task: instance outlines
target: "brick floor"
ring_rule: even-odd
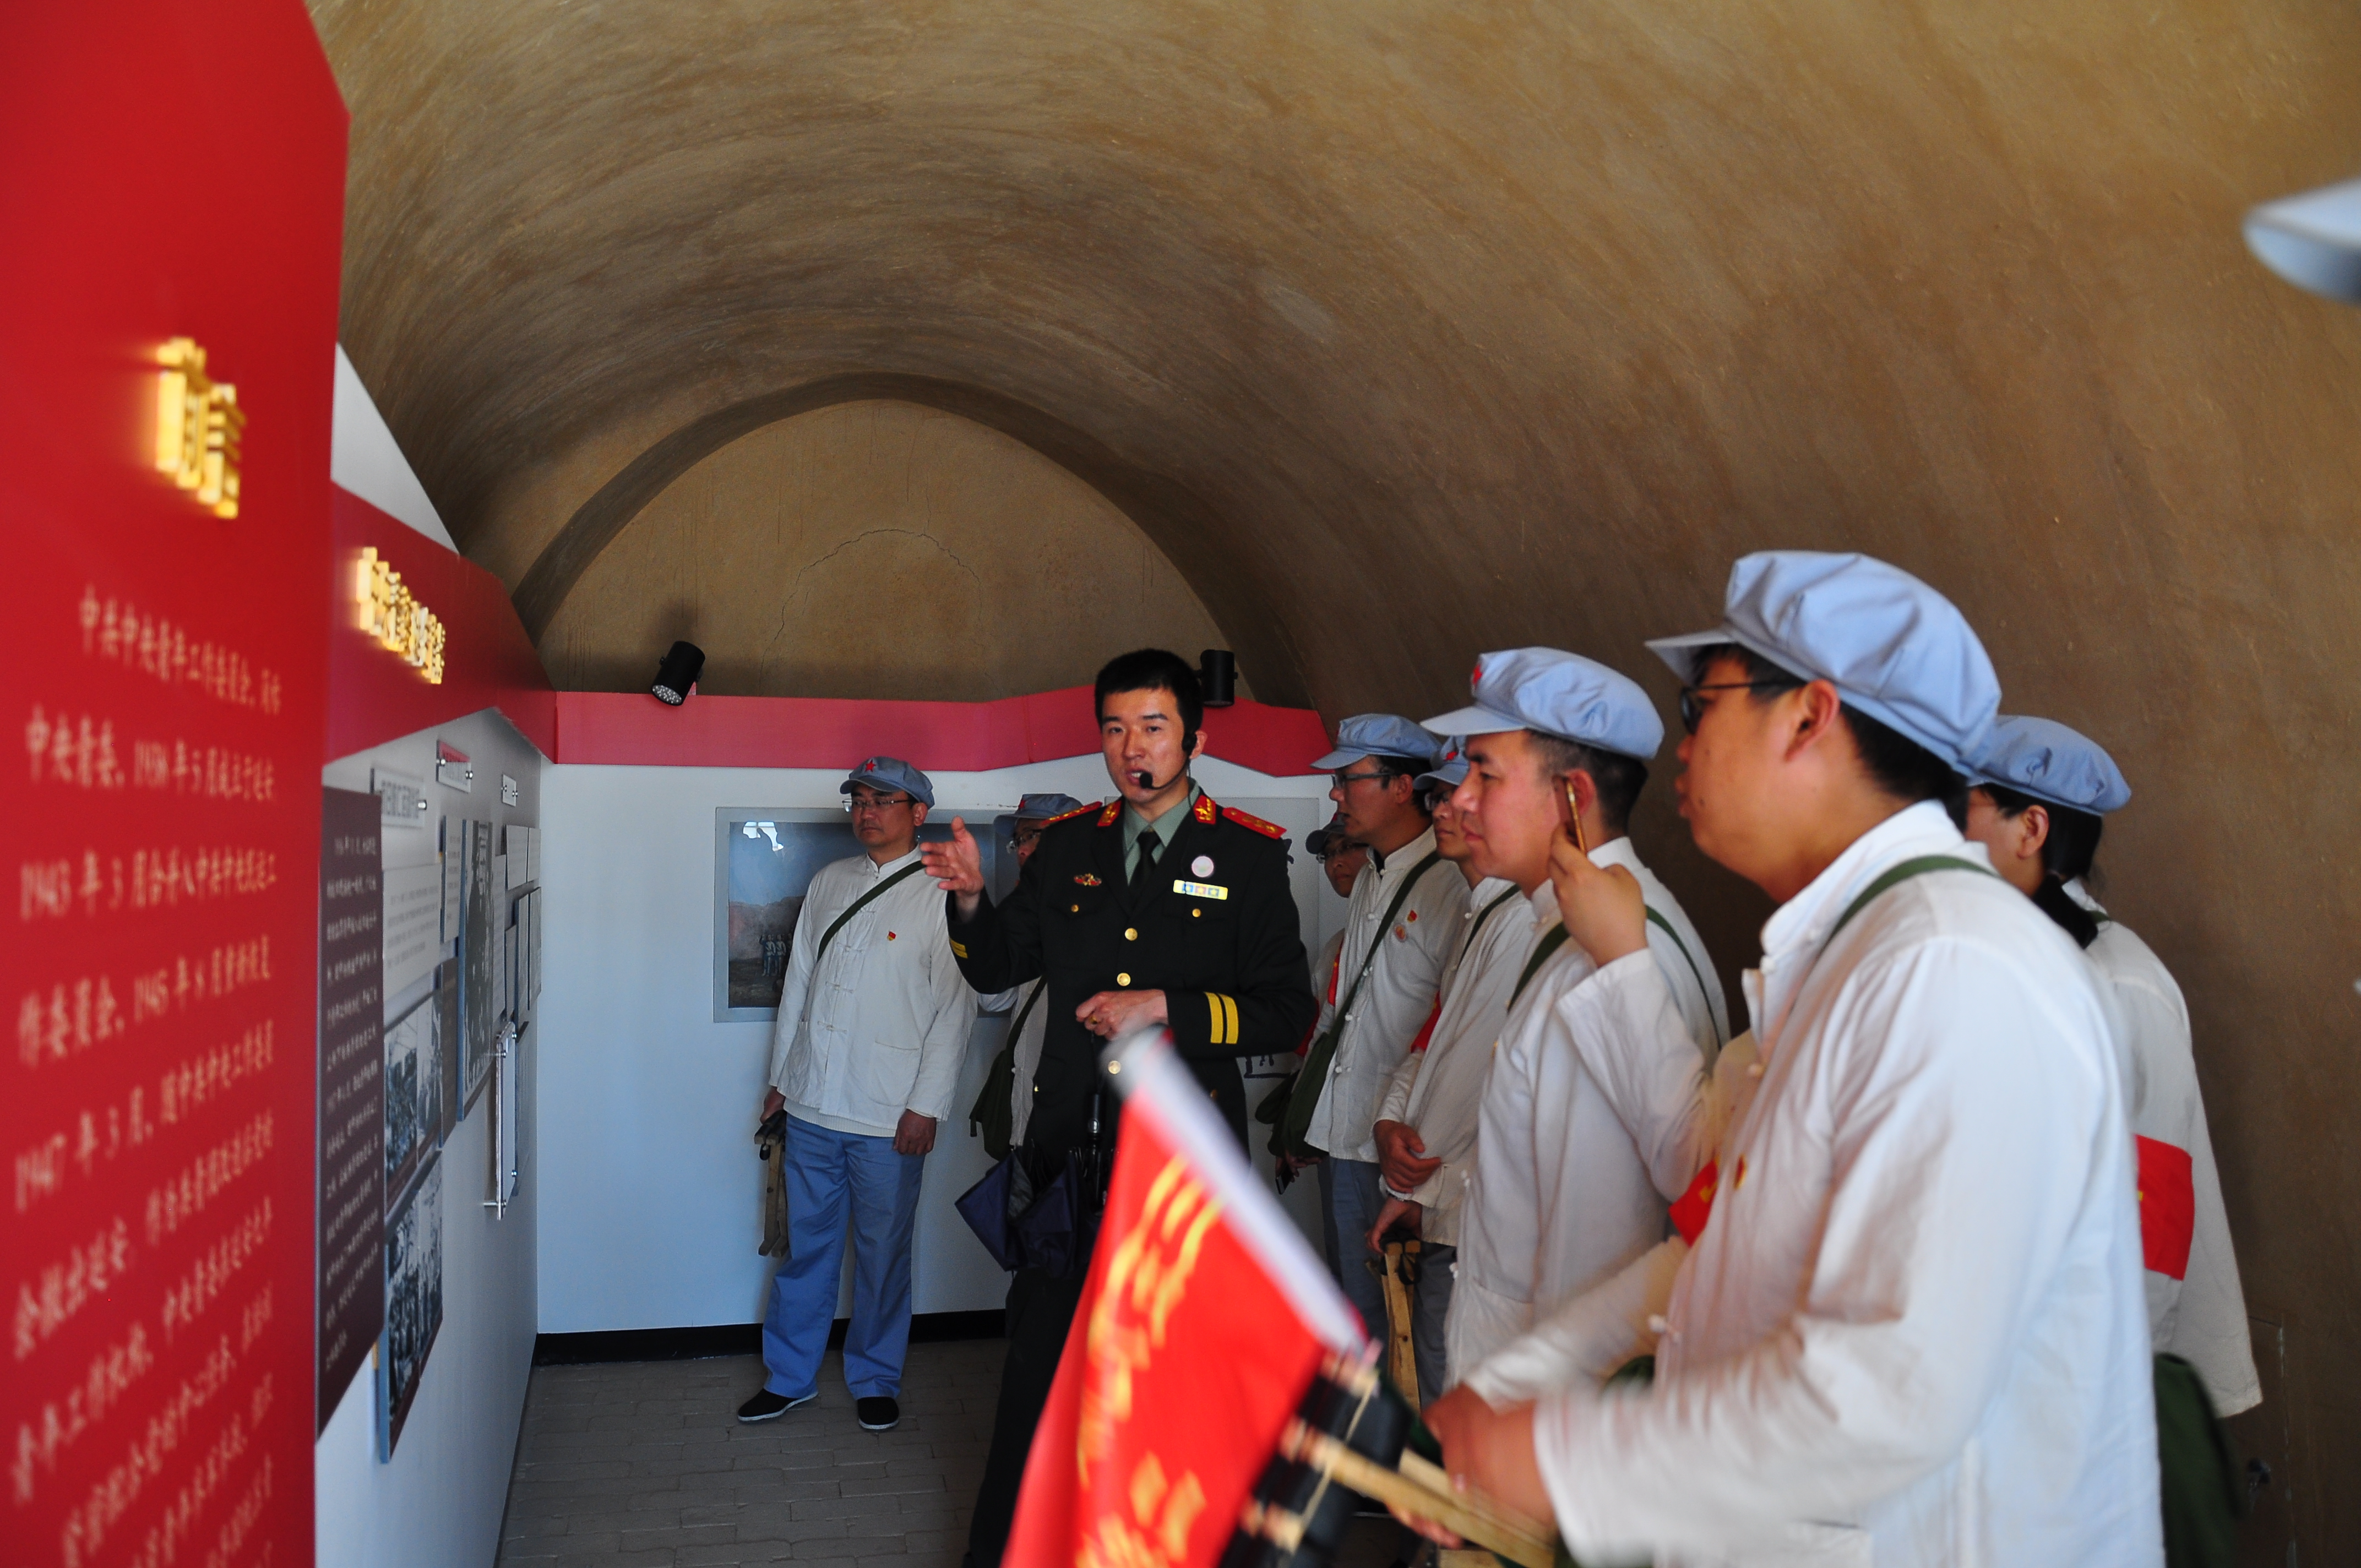
[[[882,1559],[900,1568],[958,1568],[983,1462],[1005,1343],[997,1339],[912,1344],[906,1365],[900,1427],[878,1435],[859,1429],[835,1351],[820,1375],[820,1398],[767,1424],[741,1426],[733,1411],[763,1381],[756,1357],[536,1367],[532,1377],[499,1560],[502,1568],[675,1568],[788,1562],[848,1567]],[[1386,1520],[1360,1520],[1338,1568],[1381,1568],[1393,1558],[1397,1532]]]

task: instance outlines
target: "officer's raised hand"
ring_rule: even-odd
[[[953,817],[950,840],[921,843],[919,852],[928,874],[934,878],[939,889],[953,894],[960,920],[972,919],[981,904],[984,885],[979,847],[961,817]]]

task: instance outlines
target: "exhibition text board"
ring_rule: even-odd
[[[0,230],[21,241],[0,248],[1,659],[16,676],[0,807],[18,893],[0,978],[13,1034],[0,1065],[0,1119],[14,1177],[0,1228],[0,1282],[10,1313],[0,1405],[8,1474],[0,1532],[10,1564],[299,1564],[311,1561],[313,1083],[321,754],[329,583],[327,466],[346,120],[300,0],[137,0],[99,5],[16,5],[0,24]]]

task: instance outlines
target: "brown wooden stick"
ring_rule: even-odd
[[[1306,1464],[1347,1487],[1416,1518],[1429,1519],[1524,1568],[1553,1568],[1554,1554],[1549,1543],[1518,1528],[1480,1499],[1433,1490],[1356,1453],[1332,1436],[1312,1431],[1299,1420],[1291,1420],[1282,1436],[1279,1449],[1287,1457]]]

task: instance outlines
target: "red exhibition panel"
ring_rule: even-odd
[[[329,711],[326,756],[337,759],[486,708],[497,707],[545,756],[555,758],[556,702],[548,676],[499,577],[340,487],[331,487],[337,577],[329,652],[331,686],[336,699]],[[372,552],[397,572],[412,596],[444,629],[440,681],[432,681],[362,626],[361,569],[364,552]]]
[[[556,693],[557,761],[568,763],[787,768],[851,768],[864,756],[881,751],[903,757],[928,771],[987,771],[1092,753],[1097,746],[1091,687],[1083,686],[981,703],[697,696],[677,709],[643,694]],[[1300,773],[1330,745],[1315,711],[1242,702],[1206,713],[1207,755],[1273,775]]]
[[[110,0],[8,6],[0,34],[0,656],[11,673],[11,751],[0,799],[18,908],[0,953],[0,999],[13,1025],[0,1069],[0,1117],[14,1177],[0,1229],[0,1284],[9,1312],[0,1403],[8,1472],[0,1556],[12,1565],[309,1563],[312,1560],[313,1038],[328,538],[328,455],[346,135],[345,111],[301,0]]]

